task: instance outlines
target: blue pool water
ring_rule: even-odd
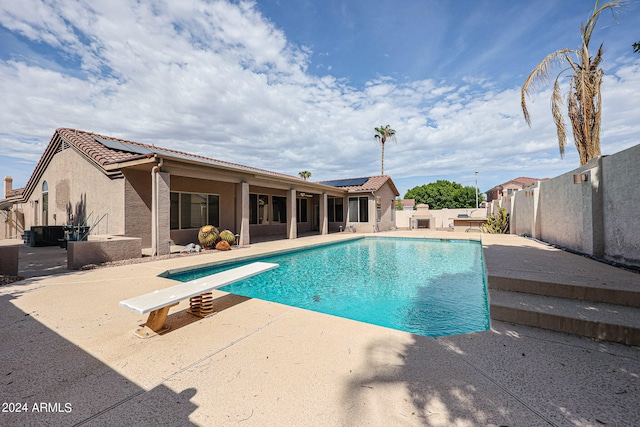
[[[485,271],[481,243],[473,241],[447,241],[427,239],[369,238],[361,239],[273,256],[256,258],[249,261],[172,274],[170,278],[182,281],[188,281],[258,260],[280,264],[278,268],[221,288],[225,292],[284,304],[431,337],[458,334],[489,329],[489,312]]]

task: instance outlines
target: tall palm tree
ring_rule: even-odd
[[[551,99],[553,120],[556,125],[560,154],[563,158],[566,139],[566,126],[560,110],[562,102],[559,80],[562,74],[566,71],[571,70],[570,85],[567,98],[568,116],[571,122],[574,139],[580,158],[580,164],[584,165],[591,159],[600,155],[601,86],[603,71],[599,66],[602,59],[602,43],[594,57],[589,57],[589,45],[594,28],[601,13],[609,8],[613,11],[625,0],[612,0],[601,6],[596,0],[594,9],[586,24],[582,24],[581,29],[582,47],[576,50],[562,49],[548,55],[534,69],[523,84],[521,92],[521,104],[526,122],[531,126],[531,119],[525,103],[525,97],[533,87],[535,82],[546,81],[551,67],[555,64],[565,64],[569,65],[558,73],[555,80]]]
[[[375,128],[376,133],[374,136],[374,141],[381,143],[382,151],[382,162],[381,175],[384,175],[384,147],[387,140],[389,138],[397,144],[397,140],[395,135],[396,131],[390,128],[390,124],[385,126],[382,126]]]
[[[303,180],[308,181],[306,180],[312,176],[310,175],[312,175],[310,171],[302,171],[298,173],[300,174],[299,175]]]

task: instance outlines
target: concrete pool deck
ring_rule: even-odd
[[[307,425],[540,426],[627,426],[640,424],[640,348],[495,321],[490,331],[440,338],[429,338],[254,299],[247,299],[215,291],[219,312],[203,320],[186,314],[187,301],[172,309],[167,322],[173,327],[164,335],[144,340],[133,335],[132,330],[147,319],[118,305],[121,300],[168,286],[172,282],[156,276],[164,271],[362,235],[334,234],[254,244],[237,250],[76,272],[54,269],[55,275],[38,276],[36,266],[26,280],[0,287],[0,425],[251,425]],[[580,276],[604,281],[617,276],[638,275],[514,236],[482,236],[487,270],[508,274]],[[455,233],[416,231],[379,234],[389,236],[453,238]],[[462,239],[475,236],[459,234]]]

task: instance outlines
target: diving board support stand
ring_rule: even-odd
[[[172,304],[150,312],[146,323],[134,331],[135,335],[141,338],[148,338],[168,331],[170,327],[164,325],[170,308],[180,303],[176,302]]]
[[[141,314],[149,313],[147,321],[144,325],[134,331],[134,334],[141,338],[148,338],[165,332],[170,329],[165,324],[170,308],[176,305],[181,301],[190,298],[190,313],[203,317],[213,314],[213,295],[210,291],[278,267],[278,264],[262,262],[256,262],[227,270],[187,282],[122,301],[118,304]]]

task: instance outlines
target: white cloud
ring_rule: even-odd
[[[71,64],[81,63],[81,68],[47,67],[41,58],[16,58],[0,62],[0,90],[6,101],[0,104],[1,138],[14,144],[0,144],[0,155],[17,158],[25,155],[35,163],[56,127],[73,127],[293,174],[301,170],[312,170],[314,180],[377,174],[380,169],[380,148],[373,140],[374,126],[389,124],[397,131],[398,143],[385,146],[385,171],[397,179],[414,176],[468,175],[480,167],[486,176],[506,180],[514,175],[550,176],[577,166],[569,145],[567,159],[560,161],[548,103],[549,91],[538,93],[529,101],[534,125],[529,129],[521,115],[519,87],[500,89],[498,83],[482,77],[467,76],[462,83],[429,80],[398,82],[384,75],[358,89],[333,76],[316,77],[306,72],[311,51],[289,43],[284,33],[256,11],[254,3],[194,0],[160,3],[128,1],[59,1],[53,4],[30,0],[8,8],[1,2],[0,25],[51,48]],[[640,85],[640,60],[608,71],[604,82],[603,151],[608,153],[635,144],[640,130],[637,89]],[[28,176],[14,177],[14,187],[24,185]],[[13,173],[10,165],[3,165],[7,176]]]

